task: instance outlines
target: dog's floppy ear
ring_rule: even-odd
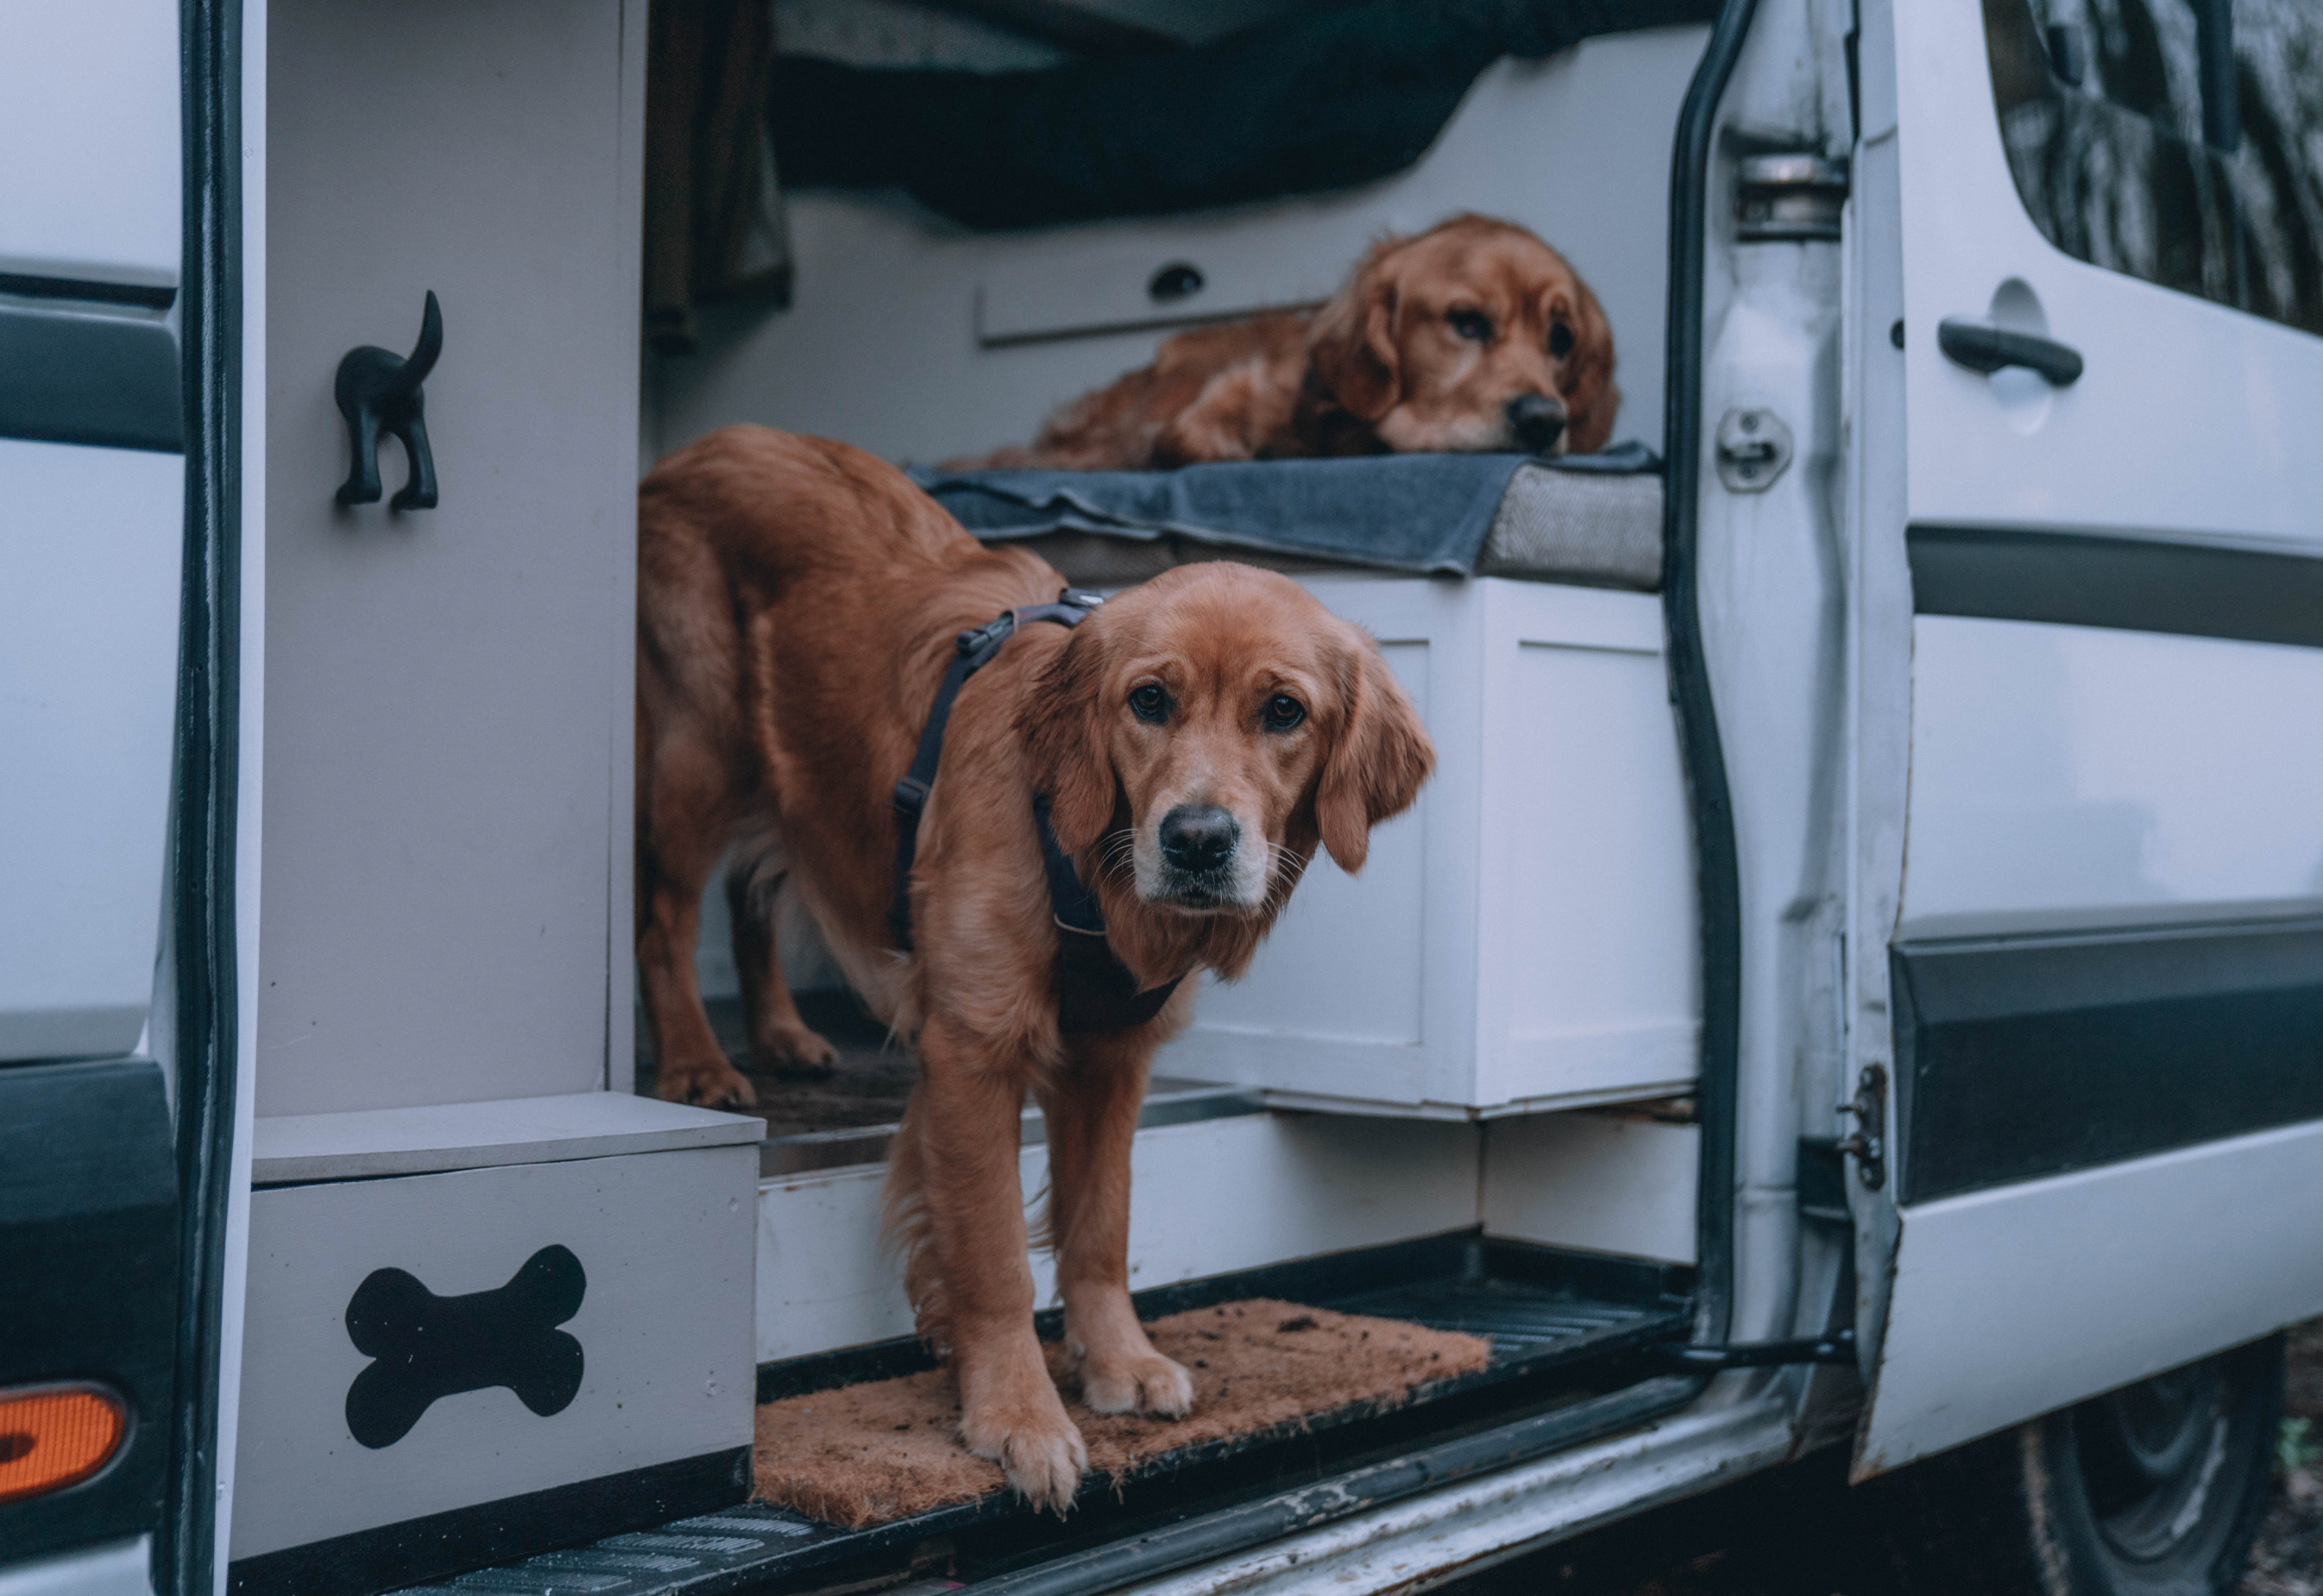
[[[1553,293],[1548,316],[1552,326],[1561,323],[1569,328],[1575,341],[1559,371],[1558,386],[1567,409],[1566,452],[1589,454],[1602,449],[1610,438],[1621,397],[1613,381],[1614,353],[1610,326],[1595,297],[1576,276],[1567,289],[1561,287]]]
[[[1345,287],[1318,313],[1308,338],[1309,373],[1349,414],[1367,424],[1375,424],[1394,408],[1401,395],[1400,353],[1394,337],[1399,295],[1393,277],[1385,268],[1388,259],[1407,241],[1390,237],[1371,248]]]
[[[1434,767],[1433,746],[1418,714],[1369,637],[1360,637],[1343,663],[1341,673],[1345,711],[1336,742],[1327,757],[1318,785],[1315,810],[1318,832],[1334,860],[1350,875],[1359,872],[1367,856],[1369,829],[1409,808]]]
[[[1116,807],[1117,783],[1103,729],[1102,640],[1083,623],[1057,652],[1024,699],[1018,714],[1018,728],[1029,751],[1036,784],[1049,796],[1051,828],[1060,847],[1071,854],[1093,846],[1110,825]]]

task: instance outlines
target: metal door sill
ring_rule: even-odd
[[[940,1550],[977,1584],[1014,1596],[1064,1596],[1183,1567],[1642,1424],[1691,1402],[1703,1379],[1664,1374],[1652,1349],[1685,1334],[1687,1270],[1565,1252],[1462,1233],[1248,1271],[1138,1294],[1147,1318],[1240,1298],[1265,1296],[1464,1330],[1492,1341],[1494,1358],[1484,1371],[1424,1388],[1400,1408],[1315,1414],[1300,1424],[1171,1453],[1118,1485],[1092,1476],[1068,1520],[1033,1516],[1006,1492],[864,1530],[848,1530],[755,1502],[414,1589],[436,1592],[496,1591],[539,1596],[712,1596],[828,1571],[835,1581]],[[761,1401],[931,1368],[933,1361],[916,1342],[898,1341],[764,1366],[759,1374]],[[1057,1334],[1054,1313],[1042,1316],[1044,1334]]]

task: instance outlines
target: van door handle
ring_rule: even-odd
[[[1988,374],[2010,366],[2022,366],[2036,372],[2055,387],[2070,386],[2081,376],[2085,366],[2080,353],[2068,344],[2042,336],[2003,328],[1961,317],[1945,317],[1938,327],[1938,346],[1947,357],[1967,368]]]

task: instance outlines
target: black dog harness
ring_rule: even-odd
[[[1032,804],[1059,941],[1058,979],[1060,1031],[1070,1035],[1133,1029],[1154,1018],[1184,977],[1143,992],[1111,949],[1097,897],[1084,886],[1052,832],[1048,795],[1036,792]],[[1040,621],[1074,628],[1104,601],[1097,594],[1067,587],[1057,602],[1008,610],[982,626],[960,632],[955,640],[955,655],[941,683],[907,775],[896,783],[891,801],[899,821],[893,900],[887,920],[896,947],[912,951],[910,887],[920,821],[936,774],[953,701],[969,676],[993,659],[1019,628]]]

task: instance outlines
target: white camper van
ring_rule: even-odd
[[[692,353],[640,353],[650,55],[647,0],[84,0],[0,6],[0,1596],[363,1596],[396,1590],[663,1594],[968,1587],[1011,1595],[1415,1590],[1829,1447],[1911,1509],[1929,1587],[2106,1595],[2230,1588],[2266,1490],[2285,1325],[2323,1311],[2323,12],[2308,0],[1754,0],[1486,67],[1417,156],[1364,181],[1163,213],[968,226],[892,189],[803,187],[782,197],[790,303],[703,306]],[[1203,991],[1137,1132],[1131,1269],[1146,1315],[1266,1297],[1481,1335],[1491,1362],[1391,1408],[1327,1412],[1088,1486],[1062,1521],[995,1495],[858,1529],[751,1500],[755,1404],[932,1367],[877,1232],[881,1163],[912,1069],[829,988],[805,999],[850,1054],[839,1087],[762,1080],[755,1115],[663,1103],[639,1055],[630,946],[636,480],[658,454],[738,420],[823,435],[917,463],[1025,440],[1051,407],[1139,363],[1182,326],[1323,299],[1369,241],[1473,208],[1534,227],[1597,288],[1618,344],[1625,463],[1512,462],[1465,569],[1276,558],[1378,640],[1432,731],[1439,773],[1356,879],[1318,870],[1245,982]],[[777,0],[782,48],[875,68],[1033,69],[1278,18],[1266,0]],[[1074,524],[1040,544],[1072,581],[1111,588],[1233,543]],[[1044,1172],[1039,1115],[1026,1114],[1024,1190]],[[704,989],[731,994],[731,966],[705,937]]]

